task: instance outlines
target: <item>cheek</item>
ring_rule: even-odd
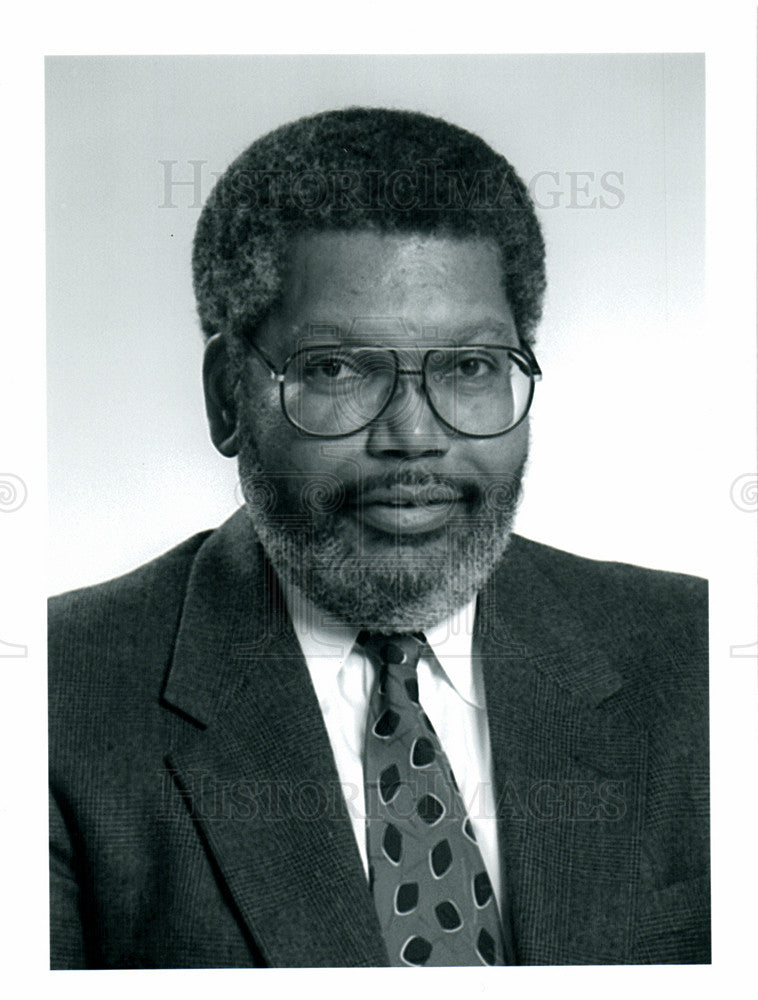
[[[524,421],[520,426],[502,437],[472,441],[471,463],[483,477],[499,477],[511,475],[520,469],[528,453],[529,443],[529,431],[528,422]]]
[[[353,496],[368,474],[386,470],[366,467],[366,434],[360,434],[341,439],[318,439],[306,437],[289,425],[274,436],[269,437],[262,461],[269,481],[275,487],[279,512],[286,517],[303,516],[310,520],[315,515],[324,515],[338,512],[349,497]]]
[[[324,512],[338,506],[344,494],[344,485],[359,475],[359,462],[351,461],[343,442],[305,437],[282,417],[282,420],[267,421],[265,426],[258,423],[256,441],[257,456],[269,484],[274,488],[277,499],[276,505],[280,513],[289,517],[303,512],[316,510]]]

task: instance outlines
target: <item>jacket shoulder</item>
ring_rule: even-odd
[[[514,574],[510,587],[519,589],[519,601],[535,615],[543,627],[559,628],[566,617],[575,623],[577,636],[592,636],[594,642],[607,648],[617,660],[627,659],[637,665],[648,660],[652,665],[663,652],[668,661],[687,662],[688,668],[707,673],[708,631],[708,588],[706,580],[690,575],[649,569],[624,563],[593,560],[514,536],[501,571]]]
[[[211,532],[201,532],[161,556],[124,575],[96,585],[70,591],[50,598],[48,604],[48,658],[51,689],[59,677],[68,677],[89,662],[99,660],[102,665],[127,652],[131,654],[141,653],[150,660],[150,653],[171,643],[180,617],[189,576],[197,552]]]
[[[579,603],[598,600],[603,604],[617,603],[629,611],[641,604],[647,606],[654,605],[705,614],[707,606],[708,585],[706,580],[699,577],[680,573],[651,569],[626,563],[586,558],[514,535],[511,540],[509,555],[516,561],[526,563]]]
[[[153,560],[127,573],[101,583],[76,589],[50,597],[48,603],[50,624],[63,624],[84,617],[89,613],[108,606],[119,605],[126,607],[141,599],[148,590],[157,598],[165,595],[167,590],[173,590],[176,584],[186,580],[197,551],[212,531],[204,531],[195,535]]]
[[[681,732],[681,746],[707,745],[708,651],[708,608],[706,580],[693,576],[649,569],[628,564],[587,559],[521,538],[513,538],[502,571],[512,574],[509,582],[503,579],[505,613],[515,607],[530,620],[524,641],[557,654],[557,662],[581,662],[586,655],[612,670],[623,683],[612,704],[643,721],[673,748],[675,731]]]

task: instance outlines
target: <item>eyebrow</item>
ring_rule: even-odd
[[[502,334],[507,336],[514,334],[518,338],[516,328],[514,323],[507,323],[500,319],[491,318],[458,327],[454,329],[453,336],[457,338],[472,336],[477,336],[481,334],[494,334],[498,335]]]
[[[381,322],[395,324],[395,330],[409,332],[406,324],[402,317],[358,317],[350,323],[349,329],[341,323],[321,321],[302,324],[295,324],[289,328],[298,341],[311,341],[332,339],[341,341],[349,339],[356,322]],[[484,318],[473,323],[456,326],[441,338],[441,343],[453,342],[464,343],[466,338],[490,335],[519,338],[514,323],[508,323],[496,318]],[[439,330],[438,326],[431,324],[422,328],[425,333]],[[387,331],[377,331],[377,336],[386,335]]]

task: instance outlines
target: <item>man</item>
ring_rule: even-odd
[[[510,533],[528,449],[528,413],[540,370],[532,348],[545,283],[543,241],[527,192],[510,165],[475,135],[418,113],[350,108],[297,121],[258,140],[225,172],[201,215],[195,240],[194,281],[206,345],[204,376],[211,436],[220,453],[238,458],[245,507],[215,532],[203,533],[126,577],[53,600],[50,637],[52,966],[56,968],[449,965],[708,962],[709,918],[705,584],[692,578],[588,561],[535,544]]]

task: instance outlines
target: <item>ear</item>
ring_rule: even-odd
[[[226,339],[223,334],[214,334],[206,344],[203,367],[203,378],[206,408],[211,438],[218,451],[226,457],[234,457],[238,452],[238,431],[237,410],[230,362]]]

